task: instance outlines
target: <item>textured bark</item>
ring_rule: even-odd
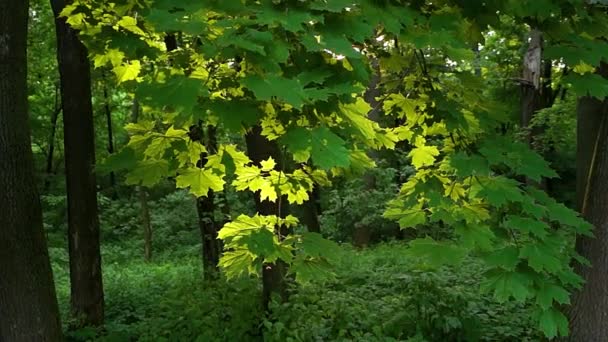
[[[608,341],[608,197],[608,101],[601,101],[594,98],[584,97],[579,100],[578,108],[577,147],[577,200],[578,206],[585,219],[595,226],[594,234],[595,238],[582,237],[577,240],[576,246],[577,252],[590,261],[593,266],[587,267],[577,264],[577,272],[584,278],[586,282],[581,291],[574,294],[572,306],[569,311],[571,330],[570,341]],[[600,71],[604,77],[608,77],[608,65],[603,64]]]
[[[372,108],[368,114],[369,119],[375,122],[379,122],[381,115],[381,104],[377,99],[381,93],[379,86],[381,79],[381,73],[378,59],[374,57],[371,61],[372,70],[374,71],[367,89],[364,95],[364,99]],[[352,239],[353,243],[356,247],[366,247],[370,243],[371,237],[371,226],[359,222],[355,225]],[[363,176],[365,185],[365,191],[370,191],[376,188],[376,177],[372,172],[368,172]],[[379,159],[378,151],[370,150],[367,153],[370,158],[376,161]]]
[[[263,285],[262,302],[265,309],[267,309],[271,299],[274,294],[278,295],[281,300],[287,301],[287,285],[286,281],[287,265],[283,262],[279,261],[271,264],[264,264],[262,269]],[[254,126],[246,136],[246,142],[249,158],[256,164],[271,157],[275,160],[276,164],[275,168],[278,170],[282,169],[282,164],[281,152],[278,146],[275,142],[267,140],[261,133],[261,126]],[[257,211],[261,215],[275,215],[281,217],[285,217],[287,213],[286,202],[282,199],[272,202],[265,200],[262,202],[258,191],[254,196],[255,204]],[[281,227],[276,227],[277,234],[285,234]]]
[[[99,226],[96,191],[96,180],[94,172],[95,156],[93,117],[91,98],[90,68],[86,49],[79,39],[76,32],[67,25],[64,18],[58,18],[59,14],[66,4],[63,0],[50,0],[56,18],[57,53],[60,76],[62,105],[63,110],[65,163],[68,204],[68,234],[70,265],[71,295],[71,310],[75,320],[74,327],[89,325],[102,325],[104,317],[104,297],[102,283]]]
[[[28,9],[28,1],[0,1],[0,200],[2,208],[0,210],[0,341],[20,342],[61,341],[61,328],[51,267],[43,228],[41,207],[34,177],[34,165],[30,137],[30,131],[27,113],[27,98],[26,79],[27,72],[26,45]]]
[[[526,140],[530,147],[534,149],[539,150],[544,147],[538,145],[536,138],[544,132],[544,127],[538,126],[530,127],[531,122],[537,112],[542,109],[552,106],[555,97],[551,88],[552,66],[551,60],[543,60],[543,37],[542,32],[537,29],[532,29],[529,36],[529,41],[528,48],[524,56],[520,103],[521,107],[520,120],[521,128],[526,129]],[[526,182],[547,190],[549,186],[549,179],[542,179],[540,183],[526,178]]]
[[[114,145],[113,131],[112,116],[109,97],[106,82],[105,73],[103,76],[103,90],[104,104],[104,108],[106,119],[107,130],[108,140],[107,150],[109,154],[113,154],[115,150]],[[110,186],[114,189],[116,185],[116,180],[114,172],[110,172]],[[115,190],[113,192],[113,196],[116,197],[116,193]]]
[[[149,209],[148,202],[148,196],[146,188],[142,186],[138,186],[134,189],[137,193],[140,204],[140,211],[143,229],[144,241],[144,259],[146,262],[150,262],[152,258],[152,238],[153,234],[152,229]],[[137,123],[139,116],[140,110],[140,106],[138,100],[134,98],[131,113],[131,122]]]
[[[315,185],[313,189],[309,194],[309,200],[303,204],[303,210],[301,219],[304,224],[309,232],[321,233],[321,228],[319,220],[319,216],[321,211],[319,204],[319,187]]]
[[[151,226],[149,209],[147,199],[147,194],[146,190],[142,187],[137,187],[136,190],[139,196],[142,223],[143,227],[144,235],[144,258],[146,262],[150,262],[152,258],[152,231]]]
[[[61,111],[61,107],[59,97],[59,90],[57,85],[55,88],[55,103],[53,111],[50,121],[51,127],[51,131],[49,137],[48,146],[49,146],[47,155],[46,166],[46,175],[44,185],[44,189],[47,190],[50,186],[51,177],[54,175],[54,170],[53,166],[55,146],[55,142],[57,123],[58,118]]]
[[[202,258],[203,266],[206,276],[213,278],[219,273],[218,265],[222,247],[221,242],[218,238],[218,232],[222,223],[215,220],[215,194],[213,190],[209,190],[207,196],[197,198],[196,202],[202,246]],[[206,147],[207,151],[212,154],[217,152],[216,128],[208,125],[206,135],[203,128],[200,124],[191,127],[190,136],[192,139],[197,140]],[[207,161],[207,154],[202,152],[201,158],[198,164],[199,167],[204,167]]]

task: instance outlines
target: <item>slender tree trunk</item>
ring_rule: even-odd
[[[134,189],[138,195],[139,204],[144,236],[144,260],[149,263],[152,259],[152,240],[153,234],[152,229],[149,209],[148,202],[148,196],[146,188],[142,186],[138,186]],[[131,122],[137,123],[139,116],[140,110],[140,106],[138,101],[135,98],[133,101],[131,115]]]
[[[112,114],[110,106],[110,101],[107,88],[106,81],[105,72],[102,76],[103,87],[104,107],[105,114],[107,127],[108,141],[107,149],[109,154],[113,154],[115,150],[114,146],[113,129],[112,118]],[[115,186],[116,188],[116,180],[114,172],[110,172],[110,185],[113,190],[114,197],[116,197]]]
[[[26,47],[28,8],[28,1],[0,1],[0,202],[2,206],[0,210],[0,341],[15,342],[28,341],[57,342],[61,340],[61,328],[53,278],[43,227],[42,211],[34,177],[34,167],[27,110],[27,68]]]
[[[141,187],[137,187],[136,191],[139,195],[140,208],[141,212],[141,217],[144,230],[144,258],[146,262],[150,262],[152,258],[152,231],[151,226],[149,209],[147,199],[147,193],[145,189]]]
[[[207,196],[196,198],[197,212],[202,245],[202,256],[203,268],[206,276],[213,278],[218,274],[218,265],[222,247],[221,242],[218,238],[218,232],[222,222],[217,222],[215,218],[215,192],[209,189]],[[212,154],[217,152],[216,128],[212,126],[208,126],[205,133],[201,122],[197,125],[193,125],[190,129],[190,136],[193,140],[197,140],[206,147],[207,151]],[[197,166],[203,168],[207,161],[207,153],[202,153]]]
[[[555,98],[551,87],[552,69],[552,60],[543,60],[543,33],[537,29],[532,29],[529,36],[529,41],[528,48],[524,56],[520,103],[521,107],[520,120],[521,127],[526,130],[526,140],[530,147],[537,150],[541,150],[545,147],[538,145],[537,137],[543,134],[545,128],[538,125],[530,127],[532,119],[539,110],[546,108],[551,107]],[[527,179],[526,182],[547,190],[550,185],[548,179],[543,178],[540,183]]]
[[[520,121],[522,128],[527,128],[535,113],[539,108],[540,97],[542,53],[542,33],[536,29],[532,29],[529,36],[529,41],[528,48],[524,56],[521,89],[521,114]]]
[[[286,301],[287,297],[287,285],[286,281],[287,265],[283,262],[279,261],[271,264],[264,264],[262,272],[263,289],[262,298],[264,308],[267,309],[272,296],[276,294],[281,300]],[[276,169],[281,170],[283,166],[280,149],[276,143],[268,140],[261,134],[261,126],[254,126],[246,136],[246,142],[249,158],[256,164],[271,157],[276,161]],[[281,217],[285,217],[288,210],[286,207],[287,202],[280,198],[274,203],[266,200],[262,202],[259,192],[254,195],[255,204],[257,211],[260,215],[275,215]],[[278,234],[283,235],[282,227],[275,227]]]
[[[49,146],[46,163],[46,175],[44,185],[44,191],[48,190],[50,186],[50,182],[51,178],[54,174],[53,162],[54,158],[55,144],[56,131],[58,118],[61,111],[61,106],[59,98],[59,88],[56,84],[55,89],[55,96],[54,107],[53,112],[51,116],[51,130],[49,138],[48,146]]]
[[[577,200],[579,209],[585,219],[595,226],[594,234],[595,238],[582,237],[577,240],[576,247],[578,253],[589,260],[593,266],[587,267],[577,264],[577,271],[586,281],[581,291],[574,294],[572,305],[569,312],[571,328],[570,341],[608,341],[608,196],[608,100],[601,101],[595,98],[584,97],[579,100],[577,111],[578,115],[577,140]],[[608,78],[608,65],[602,64],[600,72],[603,76]]]
[[[71,311],[76,320],[75,327],[87,325],[102,325],[104,317],[104,298],[102,282],[99,221],[98,217],[96,180],[94,172],[95,156],[93,117],[91,94],[90,67],[86,49],[79,39],[76,32],[69,27],[63,18],[57,17],[66,4],[63,0],[50,0],[56,18],[57,54],[60,74],[64,129],[65,163],[68,204],[68,233],[70,264],[71,296]]]
[[[381,114],[381,105],[377,99],[380,94],[380,90],[378,86],[381,80],[381,76],[379,62],[378,58],[371,58],[371,65],[373,72],[370,82],[364,96],[365,100],[372,108],[368,114],[368,118],[373,121],[379,122]],[[353,244],[358,247],[366,247],[369,243],[371,239],[371,228],[369,225],[361,223],[357,223],[354,228],[353,237]],[[368,172],[364,175],[365,191],[370,191],[376,188],[376,178],[374,174],[370,172]],[[379,158],[377,151],[373,150],[368,150],[368,156],[377,162]]]
[[[313,189],[309,194],[309,200],[303,204],[302,221],[307,228],[308,231],[310,232],[321,233],[321,228],[319,220],[320,210],[318,202],[319,198],[319,188],[316,184]]]

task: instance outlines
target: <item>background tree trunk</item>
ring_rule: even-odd
[[[213,190],[209,190],[207,196],[197,198],[196,203],[202,247],[202,259],[204,272],[207,277],[214,278],[219,272],[218,266],[220,255],[222,248],[221,242],[218,238],[218,232],[222,222],[217,222],[215,218],[215,194]],[[206,147],[208,153],[213,154],[217,152],[216,128],[212,126],[208,126],[206,130],[202,127],[202,123],[190,127],[190,136],[192,140],[197,140]],[[201,168],[207,163],[207,153],[201,153],[200,159],[197,166]]]
[[[275,263],[263,265],[262,274],[263,289],[262,300],[264,308],[267,309],[271,299],[274,294],[278,295],[281,300],[286,301],[287,297],[286,275],[287,271],[287,265],[279,260]],[[265,160],[272,156],[276,163],[275,169],[281,170],[283,166],[283,162],[280,149],[274,141],[270,141],[260,134],[262,130],[260,126],[255,126],[246,135],[246,143],[249,157],[254,163],[259,165],[261,161]],[[256,192],[254,196],[255,204],[257,212],[261,215],[275,215],[281,217],[285,217],[288,211],[287,204],[281,197],[274,203],[266,200],[262,202],[259,192]],[[281,227],[276,227],[277,232],[281,234]]]
[[[102,82],[104,102],[104,108],[106,119],[107,130],[108,140],[107,150],[110,155],[114,153],[115,150],[114,145],[113,131],[112,114],[110,105],[110,101],[107,88],[105,71],[102,75]],[[109,179],[113,197],[115,200],[116,196],[116,180],[114,172],[110,172]]]
[[[577,252],[590,261],[593,266],[587,267],[577,264],[577,271],[586,281],[582,290],[574,294],[572,305],[569,312],[571,328],[570,341],[608,341],[608,182],[608,100],[601,101],[595,98],[583,97],[579,101],[577,110],[578,114],[577,179],[577,200],[579,209],[586,220],[593,224],[595,228],[594,232],[595,238],[581,237],[577,240],[576,246]],[[600,72],[604,77],[608,77],[608,65],[602,64]]]
[[[27,70],[26,47],[28,8],[28,1],[0,1],[0,202],[2,206],[0,213],[0,341],[14,342],[27,341],[57,342],[61,340],[61,328],[51,267],[43,228],[42,211],[34,177],[34,166],[27,112]]]
[[[56,130],[58,118],[61,111],[61,106],[59,98],[59,87],[57,84],[55,87],[55,95],[54,108],[50,118],[51,130],[49,137],[48,146],[49,146],[47,155],[46,164],[46,172],[44,186],[45,191],[49,189],[51,181],[51,177],[54,175],[54,171],[53,164],[54,158]]]
[[[319,195],[320,190],[318,185],[314,185],[313,190],[309,194],[309,200],[303,203],[302,208],[301,220],[306,227],[309,232],[321,233],[321,228],[319,220],[319,216],[321,211],[319,204]]]
[[[144,259],[146,262],[150,262],[152,258],[152,231],[151,226],[149,209],[147,199],[147,194],[146,190],[142,186],[138,186],[136,190],[139,196],[142,223],[143,227],[144,235]]]
[[[95,156],[93,117],[91,94],[90,67],[86,49],[79,39],[76,32],[69,27],[63,18],[57,18],[66,4],[63,0],[50,0],[56,18],[57,52],[61,84],[61,93],[63,113],[65,162],[68,205],[68,233],[70,264],[71,296],[71,306],[72,314],[76,320],[75,327],[87,325],[102,325],[104,317],[104,298],[102,282],[101,265],[99,221],[98,217],[96,180],[94,172]]]
[[[135,191],[138,194],[138,198],[140,206],[140,210],[144,236],[144,260],[149,263],[152,259],[152,238],[153,234],[151,225],[151,221],[148,203],[148,196],[146,187],[142,186],[136,186]],[[139,116],[140,110],[140,106],[138,100],[134,99],[133,101],[131,115],[131,122],[137,123]]]

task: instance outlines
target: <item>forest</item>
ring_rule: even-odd
[[[564,341],[601,342],[608,340],[608,0],[0,0],[0,342],[121,341]]]

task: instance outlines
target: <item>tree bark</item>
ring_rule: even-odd
[[[48,146],[49,146],[46,163],[46,172],[44,186],[44,190],[49,190],[51,178],[54,174],[54,170],[53,165],[55,146],[55,142],[57,123],[58,118],[61,111],[61,107],[59,97],[59,88],[56,84],[55,89],[55,100],[54,107],[50,122],[51,124],[51,132],[49,137]]]
[[[27,113],[27,69],[26,46],[28,10],[28,1],[0,1],[0,202],[2,206],[0,213],[0,341],[20,342],[31,341],[55,342],[61,340],[61,328],[53,278],[43,227],[42,212],[39,196],[35,183],[33,154],[31,148],[30,131]]]
[[[94,172],[95,156],[95,137],[93,125],[93,113],[91,99],[91,83],[89,62],[86,48],[80,41],[76,32],[69,27],[64,18],[57,17],[67,3],[62,0],[51,0],[52,9],[56,17],[57,55],[60,74],[64,129],[64,143],[66,178],[68,205],[68,233],[70,264],[71,296],[71,310],[75,320],[74,328],[88,325],[97,326],[103,324],[104,314],[104,298],[102,282],[99,221],[98,217],[96,180]]]
[[[265,264],[263,265],[262,274],[263,289],[262,294],[262,302],[265,309],[268,309],[272,296],[276,294],[283,301],[287,301],[287,285],[286,281],[287,265],[279,260],[278,262]],[[256,165],[272,156],[276,163],[275,169],[281,170],[283,166],[280,149],[275,142],[267,140],[261,133],[262,130],[260,126],[254,126],[246,135],[246,143],[249,157]],[[288,210],[286,207],[287,202],[280,197],[276,202],[271,202],[266,200],[262,201],[258,191],[254,196],[255,204],[257,212],[261,215],[275,215],[281,217],[285,217]],[[281,227],[276,227],[276,233],[283,236],[284,232]]]
[[[364,99],[372,108],[368,114],[368,118],[375,122],[379,122],[381,115],[381,104],[377,99],[380,94],[379,84],[381,80],[381,73],[378,58],[371,58],[371,66],[373,73],[371,77],[369,85],[364,94]],[[352,239],[353,243],[356,247],[365,247],[369,245],[371,238],[371,227],[366,224],[358,223],[354,228]],[[376,188],[376,176],[371,172],[367,172],[363,175],[365,187],[364,191],[370,191]],[[378,161],[379,157],[378,152],[370,148],[367,153],[369,157],[375,161]]]
[[[524,56],[521,90],[520,106],[521,104],[520,122],[521,128],[525,130],[527,144],[533,149],[538,150],[542,150],[543,146],[539,146],[536,138],[544,133],[544,127],[538,125],[530,127],[532,119],[539,110],[553,106],[554,96],[551,86],[552,68],[552,60],[543,60],[543,36],[542,32],[535,28],[530,31],[528,48]],[[543,178],[540,183],[527,179],[527,183],[537,186],[542,189],[547,190],[550,186],[549,179]]]
[[[215,194],[213,190],[209,190],[207,196],[197,198],[196,202],[202,246],[202,259],[204,272],[207,277],[211,278],[215,278],[219,272],[218,265],[222,247],[221,242],[218,238],[218,231],[222,223],[215,220]],[[216,128],[212,126],[208,126],[205,133],[201,123],[198,125],[191,126],[190,136],[193,140],[197,140],[206,147],[207,151],[212,154],[217,152]],[[203,168],[207,161],[207,153],[202,153],[197,166]]]
[[[577,264],[577,271],[586,281],[582,289],[574,294],[572,306],[569,311],[569,317],[571,328],[570,341],[608,341],[608,195],[608,100],[601,101],[595,98],[584,97],[579,100],[578,108],[577,147],[577,201],[579,209],[585,219],[595,226],[594,232],[595,238],[581,237],[577,240],[576,247],[578,253],[589,260],[593,266],[587,267]],[[600,72],[603,77],[608,78],[608,65],[602,64]]]
[[[140,210],[144,236],[144,260],[149,263],[152,259],[152,240],[153,234],[152,229],[149,209],[148,202],[148,196],[146,188],[143,186],[138,186],[134,189],[138,195],[140,206]],[[137,123],[139,116],[140,110],[140,106],[138,100],[134,99],[133,101],[131,115],[131,122]]]
[[[139,196],[142,223],[144,232],[144,259],[146,262],[150,262],[152,258],[152,231],[151,226],[149,209],[147,199],[147,193],[145,189],[138,186],[136,190],[138,192]]]
[[[313,189],[309,194],[309,200],[303,203],[302,221],[307,228],[308,231],[310,232],[321,233],[321,228],[319,220],[320,211],[319,202],[318,204],[319,196],[319,188],[316,184]]]
[[[103,86],[104,108],[106,119],[108,139],[108,143],[107,148],[109,154],[113,154],[115,149],[114,148],[113,128],[112,119],[112,114],[110,106],[110,102],[106,82],[105,72],[102,77]],[[115,187],[116,185],[116,180],[114,172],[110,172],[110,186],[113,190],[113,196],[116,197]]]

